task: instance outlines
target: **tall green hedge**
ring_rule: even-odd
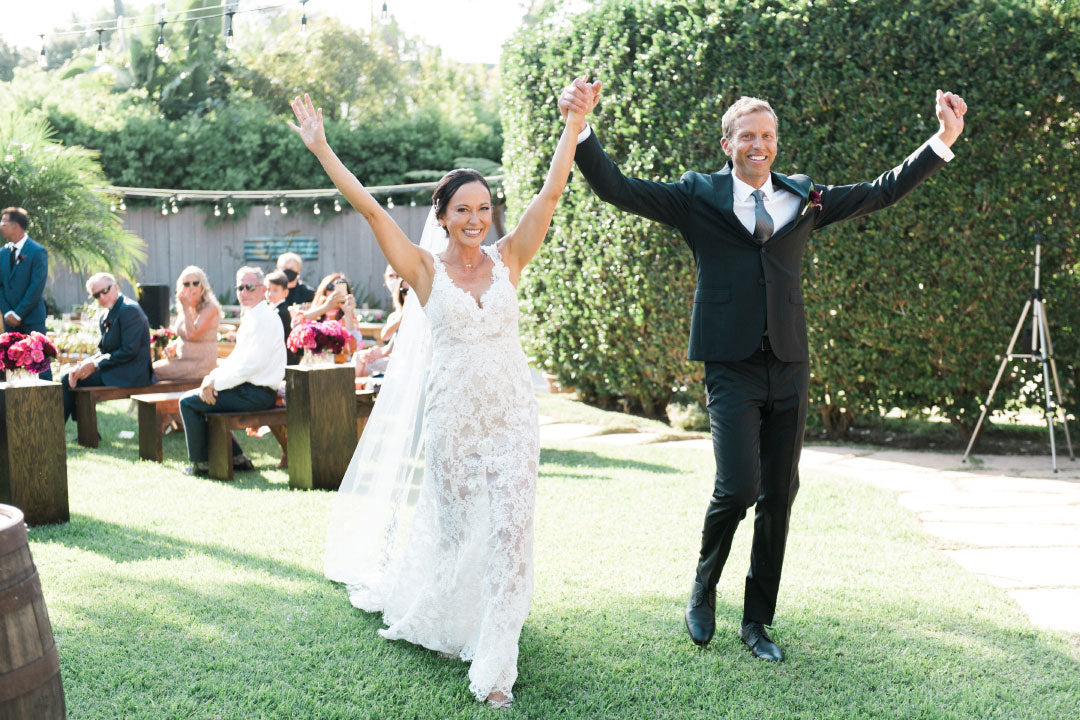
[[[1080,162],[1080,11],[1077,3],[1045,0],[814,0],[691,0],[682,3],[608,0],[576,16],[555,15],[518,35],[503,57],[505,160],[511,219],[537,188],[557,139],[556,95],[573,75],[588,72],[605,83],[601,104],[589,119],[608,152],[627,175],[673,181],[687,170],[714,171],[726,161],[719,143],[721,114],[741,94],[769,98],[779,115],[778,172],[805,172],[818,184],[869,180],[901,161],[937,129],[932,106],[937,87],[962,93],[970,108],[955,160],[895,208],[812,235],[803,270],[811,348],[811,401],[834,427],[856,414],[895,407],[914,412],[934,406],[964,428],[973,424],[1031,285],[1031,221],[1039,218],[1054,246],[1045,250],[1043,276],[1056,351],[1069,406],[1076,409],[1080,342],[1080,304],[1077,299]],[[538,363],[594,401],[657,411],[676,389],[700,377],[700,368],[684,361],[694,278],[693,258],[675,231],[604,205],[576,175],[556,213],[552,234],[521,282],[527,347]],[[1035,377],[1036,365],[1016,363],[999,396],[1016,398]]]

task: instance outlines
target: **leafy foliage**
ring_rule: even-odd
[[[932,98],[937,87],[959,91],[971,107],[967,131],[955,148],[957,160],[894,208],[814,234],[803,273],[811,347],[811,400],[834,428],[853,415],[896,407],[915,413],[934,406],[963,428],[973,424],[1031,285],[1031,219],[1038,219],[1055,244],[1043,253],[1043,283],[1067,404],[1076,408],[1080,344],[1076,238],[1080,209],[1073,187],[1080,178],[1080,11],[1076,4],[1034,0],[933,0],[848,2],[839,0],[736,3],[719,0],[667,3],[608,0],[569,20],[556,12],[509,44],[503,67],[508,205],[514,215],[536,189],[554,146],[555,98],[568,79],[587,70],[605,83],[604,98],[590,120],[612,158],[628,176],[674,181],[687,169],[713,171],[726,161],[719,144],[721,114],[740,95],[764,96],[777,108],[781,146],[776,171],[808,173],[816,184],[866,181],[895,165],[936,130]],[[540,365],[596,402],[655,410],[701,370],[683,361],[696,270],[681,238],[672,230],[606,206],[580,181],[572,183],[556,213],[551,236],[522,280],[528,349]],[[1032,394],[1039,366],[1015,363],[997,397]]]
[[[41,120],[11,112],[0,116],[0,207],[21,206],[30,211],[29,234],[48,249],[51,254],[75,270],[108,268],[131,278],[137,263],[145,259],[142,241],[122,228],[120,217],[110,209],[110,198],[94,189],[106,184],[94,152],[82,148],[66,147],[54,141],[47,125]]]

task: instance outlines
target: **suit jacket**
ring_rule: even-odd
[[[134,387],[152,384],[155,380],[152,370],[149,321],[141,307],[121,294],[112,308],[99,323],[101,334],[98,353],[90,358],[96,365],[104,385]]]
[[[834,186],[813,186],[808,176],[771,173],[773,184],[803,198],[803,205],[793,221],[780,228],[765,243],[759,243],[733,213],[732,162],[716,173],[686,172],[678,183],[663,183],[625,177],[604,152],[594,132],[576,148],[576,163],[591,187],[601,199],[627,211],[661,222],[679,230],[693,254],[697,265],[697,279],[687,359],[694,361],[736,361],[748,358],[759,345],[766,326],[775,357],[788,362],[807,361],[809,357],[801,279],[802,254],[811,232],[841,220],[861,216],[894,204],[946,162],[926,143],[899,165],[871,182]],[[820,207],[812,207],[807,200],[811,188],[821,191]]]
[[[13,250],[5,246],[0,251],[0,317],[12,311],[21,318],[22,324],[18,327],[4,329],[27,333],[35,330],[45,333],[46,310],[43,298],[43,292],[48,274],[48,253],[44,247],[27,237],[22,249],[13,265],[10,259]]]
[[[288,310],[288,303],[286,298],[273,307],[278,314],[283,327],[283,331],[286,342],[291,331],[291,316]],[[286,351],[287,365],[296,365],[299,361],[302,355],[289,350],[286,344]]]

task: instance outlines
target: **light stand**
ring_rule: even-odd
[[[966,463],[982,424],[988,413],[992,399],[1008,363],[1017,358],[1035,360],[1041,363],[1045,397],[1045,412],[1049,433],[1053,471],[1058,473],[1054,428],[1054,416],[1059,407],[1062,411],[1062,419],[1070,460],[1075,460],[1067,423],[1067,415],[1060,405],[1061,391],[1045,307],[1040,288],[1040,271],[1042,235],[1038,230],[1038,223],[1033,221],[1032,226],[1036,245],[1035,255],[1034,287],[1025,304],[978,421],[961,462]],[[1013,353],[1014,348],[1028,314],[1032,308],[1031,353]],[[1051,392],[1050,381],[1052,375],[1056,396]]]

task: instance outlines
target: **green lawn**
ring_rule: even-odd
[[[342,589],[321,577],[323,533],[332,493],[291,491],[283,470],[239,474],[234,485],[184,476],[182,435],[165,437],[166,466],[137,461],[137,439],[117,440],[118,431],[136,426],[122,401],[101,407],[103,447],[89,452],[69,443],[70,524],[31,530],[31,545],[59,647],[69,718],[238,719],[513,717],[544,718],[1076,718],[1080,713],[1080,649],[1074,640],[1035,629],[1003,593],[967,573],[935,551],[911,514],[880,489],[819,473],[807,473],[795,510],[774,637],[787,652],[788,661],[777,666],[754,660],[735,637],[751,524],[741,526],[718,600],[718,634],[705,652],[690,644],[682,625],[682,607],[690,584],[702,514],[711,488],[708,452],[659,446],[611,447],[586,441],[544,447],[538,498],[535,600],[523,632],[515,706],[508,714],[478,705],[467,692],[466,666],[422,649],[378,638],[379,618],[351,608]],[[277,461],[276,445],[270,438],[241,441],[261,469]]]

